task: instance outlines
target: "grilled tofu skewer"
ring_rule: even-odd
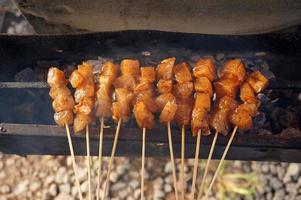
[[[189,126],[191,120],[191,116],[193,100],[193,92],[194,88],[192,80],[192,76],[190,68],[188,64],[184,62],[177,64],[174,68],[174,74],[176,82],[177,82],[174,87],[174,93],[178,107],[175,118],[177,123],[181,128],[181,165],[180,169],[181,191],[181,199],[184,200],[185,198],[185,192],[186,186],[184,173],[185,155],[185,126]]]
[[[71,134],[70,135],[69,125],[73,123],[73,112],[72,110],[74,106],[74,101],[71,95],[71,91],[65,85],[69,82],[65,79],[64,72],[55,67],[49,69],[47,81],[51,88],[49,93],[53,100],[53,106],[55,113],[54,118],[56,123],[60,126],[65,126],[66,130],[67,136],[71,157],[72,164],[75,177],[76,185],[78,191],[79,199],[83,200],[82,193],[80,188],[80,184],[78,176],[77,166],[75,161],[75,157],[73,148]]]
[[[136,79],[139,75],[139,61],[137,60],[123,59],[120,64],[121,76],[117,77],[114,81],[113,85],[115,89],[115,101],[112,105],[112,117],[115,122],[117,122],[117,126],[114,140],[110,159],[109,163],[107,176],[105,182],[102,198],[102,200],[106,200],[106,195],[109,188],[109,180],[111,172],[116,149],[119,135],[120,127],[122,122],[127,122],[131,116],[132,106],[133,97],[134,97],[133,91],[136,86]]]
[[[224,161],[228,151],[238,129],[242,131],[248,131],[252,126],[252,118],[257,114],[260,103],[258,99],[256,98],[255,94],[262,92],[268,84],[268,79],[262,74],[258,71],[254,71],[247,78],[244,84],[241,85],[240,90],[240,98],[243,102],[231,113],[230,117],[230,121],[235,127],[232,132],[229,140],[223,154],[212,180],[206,193],[205,199],[207,199],[210,192],[216,179],[222,165]]]
[[[97,189],[96,194],[97,200],[101,199],[100,198],[100,178],[102,170],[102,162],[103,136],[104,120],[105,116],[107,118],[112,116],[112,110],[111,112],[112,102],[112,92],[113,82],[115,79],[117,75],[117,67],[112,62],[108,61],[104,63],[103,67],[98,79],[98,84],[99,82],[97,93],[97,101],[96,116],[100,117],[100,125],[99,146],[98,166],[97,185]]]
[[[215,80],[216,76],[216,71],[214,61],[210,58],[203,58],[198,61],[195,65],[193,69],[193,75],[195,79],[194,86],[195,92],[196,90],[195,97],[195,102],[192,114],[192,123],[191,123],[193,135],[197,137],[197,142],[196,146],[194,166],[193,171],[193,175],[191,195],[191,199],[194,199],[195,194],[195,187],[197,175],[199,160],[200,146],[201,135],[209,135],[209,116],[208,116],[211,106],[211,100],[213,93],[212,85],[211,82]]]
[[[86,129],[86,144],[87,154],[86,158],[87,160],[88,182],[88,196],[89,200],[92,200],[91,170],[90,144],[89,131],[89,125],[93,119],[93,112],[95,100],[95,85],[94,81],[93,68],[91,64],[84,61],[81,65],[78,65],[78,70],[75,70],[71,75],[69,79],[70,83],[71,83],[72,87],[76,89],[75,94],[75,102],[77,103],[74,108],[76,115],[74,122],[74,130],[76,133]]]
[[[134,102],[134,110],[133,110],[136,121],[138,125],[142,130],[142,142],[141,165],[141,200],[144,200],[144,185],[145,151],[146,129],[151,129],[154,124],[154,118],[153,113],[157,112],[158,108],[153,98],[154,94],[154,87],[153,83],[155,80],[155,71],[154,67],[141,67],[140,70],[141,71],[139,79],[140,79],[140,83],[135,87],[134,91],[135,97]]]

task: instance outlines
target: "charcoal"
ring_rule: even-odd
[[[261,112],[259,112],[253,119],[254,129],[257,130],[261,128],[265,125],[266,121],[266,117],[265,113]]]
[[[39,80],[37,76],[34,71],[30,68],[25,68],[25,69],[15,74],[14,80],[18,82],[34,82]]]

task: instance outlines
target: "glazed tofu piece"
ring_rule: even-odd
[[[186,126],[190,124],[191,120],[192,108],[192,104],[178,104],[177,107],[177,109],[175,117],[177,123],[181,126]]]
[[[120,102],[120,103],[125,105],[129,107],[130,106],[132,101],[133,101],[134,96],[133,93],[128,90],[124,88],[117,88],[115,91],[115,93],[116,101]]]
[[[161,123],[166,122],[170,122],[174,119],[177,109],[177,104],[174,102],[170,102],[170,101],[166,103],[160,115],[159,119]]]
[[[162,61],[161,62],[157,67],[156,70],[156,76],[157,80],[163,79],[164,80],[171,80],[173,76],[173,69],[175,62],[176,58],[172,57],[173,58],[167,58]]]
[[[64,85],[63,85],[59,87],[51,87],[50,90],[49,94],[53,100],[54,99],[59,95],[68,96],[72,95],[71,94],[71,93],[69,89]]]
[[[210,80],[206,77],[199,77],[201,78],[197,78],[194,83],[194,87],[195,91],[201,93],[205,93],[209,94],[210,97],[212,97],[213,93],[212,85]]]
[[[63,85],[66,85],[67,84],[67,80],[65,79],[64,72],[55,67],[51,67],[48,72],[47,80],[47,84],[48,83],[50,87],[59,87]]]
[[[250,129],[252,126],[252,118],[248,112],[240,105],[239,105],[231,115],[230,118],[231,123],[236,126],[242,131],[246,131]]]
[[[113,102],[112,105],[112,116],[113,120],[117,122],[120,118],[122,121],[123,122],[127,122],[129,120],[131,111],[129,106],[121,103],[119,102]]]
[[[210,112],[211,106],[211,100],[209,94],[205,93],[196,93],[194,108],[201,108],[206,111],[209,112]]]
[[[248,113],[249,113],[250,116],[253,117],[258,113],[258,108],[256,104],[252,103],[244,103],[240,105],[240,109],[243,110],[244,110]]]
[[[193,136],[196,136],[199,130],[201,130],[202,134],[202,135],[206,135],[210,134],[209,123],[209,119],[208,112],[205,110],[201,108],[196,108],[195,106],[192,112],[191,127],[191,128]]]
[[[77,71],[79,70],[74,70],[76,71],[73,71],[69,78],[69,82],[70,82],[73,88],[79,88],[83,86],[85,82],[85,78]]]
[[[59,94],[59,95],[56,96],[52,104],[52,106],[55,112],[58,112],[66,110],[72,110],[75,104],[73,99],[72,96],[67,96]]]
[[[175,76],[176,81],[179,83],[184,83],[192,81],[192,78],[190,68],[188,64],[184,62],[183,62],[179,64],[178,64],[174,67],[173,72]]]
[[[157,106],[158,106],[160,111],[162,111],[167,102],[176,102],[176,100],[175,96],[171,93],[165,93],[160,95],[156,98],[155,102]]]
[[[74,113],[79,114],[89,115],[93,113],[92,112],[94,107],[94,98],[88,97],[85,98],[76,105],[74,107]]]
[[[190,98],[188,97],[192,96],[193,92],[193,83],[191,82],[187,82],[183,83],[178,83],[174,85],[174,94],[176,97],[177,98]]]
[[[259,71],[256,71],[252,73],[248,76],[247,81],[256,93],[260,93],[261,92],[267,87],[268,83],[268,79]]]
[[[118,70],[117,66],[110,61],[108,61],[104,63],[101,71],[100,76],[109,76],[111,80],[113,80],[117,77],[118,71]]]
[[[155,79],[155,71],[154,67],[141,67],[141,75],[140,82],[144,82],[153,83]]]
[[[162,94],[163,93],[168,93],[172,92],[172,80],[168,80],[160,79],[157,84],[157,86],[158,92]]]
[[[80,65],[78,65],[78,70],[79,74],[83,76],[86,80],[87,79],[93,78],[93,67],[91,63],[84,62]]]
[[[96,107],[96,116],[101,117],[111,117],[112,115],[111,107],[112,109],[112,103],[113,102],[102,99],[98,99]]]
[[[155,92],[154,85],[151,83],[147,82],[143,82],[141,83],[140,83],[136,86],[134,90],[134,94],[137,95],[143,94],[146,95],[153,96]]]
[[[217,98],[220,98],[224,96],[236,97],[237,92],[238,88],[237,81],[233,79],[222,79],[214,83],[215,91]]]
[[[254,91],[250,85],[246,82],[240,87],[240,98],[243,102],[247,103],[251,103],[256,104],[258,103],[258,101],[255,95]]]
[[[136,82],[135,78],[131,75],[122,75],[115,79],[115,80],[113,84],[115,88],[124,88],[129,90],[132,91],[134,90],[136,86]]]
[[[134,77],[138,77],[140,74],[140,64],[138,60],[130,59],[125,59],[121,61],[120,67],[122,75],[130,75]]]
[[[156,103],[152,96],[146,95],[144,94],[140,94],[136,96],[136,101],[135,103],[139,102],[143,102],[144,104],[150,112],[155,113],[157,113],[159,110],[159,108]]]
[[[193,69],[193,71],[194,77],[198,79],[199,78],[205,77],[208,78],[211,82],[215,80],[216,78],[216,70],[215,65],[213,60],[209,58],[202,58],[204,59],[200,59],[195,65]]]
[[[98,85],[98,88],[96,93],[97,99],[98,100],[102,100],[100,99],[104,100],[109,101],[112,99],[112,86],[108,85],[100,84],[102,85]]]
[[[225,64],[221,74],[221,78],[222,77],[226,79],[233,79],[237,81],[239,86],[241,84],[244,82],[246,73],[244,64],[243,63],[240,59],[233,59],[231,60],[230,60]]]
[[[57,125],[62,126],[69,125],[73,123],[73,118],[74,116],[72,110],[64,110],[59,112],[58,112],[54,114],[54,119]]]
[[[226,135],[229,133],[231,126],[232,128],[230,121],[230,116],[233,110],[237,107],[237,103],[234,98],[228,97],[229,96],[225,96],[215,102],[213,112],[210,116],[210,126],[216,131],[221,134]]]
[[[92,117],[90,115],[78,114],[77,114],[74,119],[73,129],[75,133],[77,133],[85,129],[87,125],[91,123],[92,121]]]
[[[138,102],[134,107],[134,115],[136,119],[136,121],[139,127],[142,128],[151,129],[153,127],[154,123],[154,117],[152,113],[148,110],[146,105],[142,102]]]

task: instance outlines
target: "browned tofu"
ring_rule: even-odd
[[[66,110],[72,110],[75,104],[74,105],[74,101],[72,97],[73,96],[67,96],[59,94],[59,95],[56,96],[52,104],[52,106],[55,112],[58,112]]]
[[[188,97],[192,96],[193,92],[193,83],[191,82],[187,82],[183,83],[178,83],[174,85],[174,94],[176,97],[177,98],[190,98]]]
[[[155,71],[154,67],[141,67],[141,75],[140,82],[144,82],[153,83],[155,79]]]
[[[78,70],[79,74],[83,76],[86,79],[93,77],[93,67],[91,63],[84,62],[80,65],[78,65]]]
[[[152,113],[147,109],[146,105],[142,102],[139,102],[135,104],[134,109],[134,115],[136,119],[136,121],[139,127],[142,128],[151,129],[153,127],[154,123],[154,117]]]
[[[98,85],[97,94],[96,92],[97,98],[97,100],[103,99],[102,100],[110,101],[112,98],[112,87],[110,86],[105,85],[101,84],[103,85]]]
[[[67,80],[65,79],[64,72],[55,67],[51,67],[48,72],[47,83],[48,83],[50,87],[59,87],[63,85],[66,85],[67,84]]]
[[[88,115],[92,114],[92,113],[94,106],[94,98],[88,97],[85,98],[76,105],[74,107],[74,113]]]
[[[108,61],[104,63],[101,71],[100,76],[108,76],[112,79],[110,80],[114,80],[117,76],[118,72],[118,70],[117,66],[110,61]]]
[[[250,116],[253,117],[258,113],[258,108],[256,104],[252,103],[244,103],[240,105],[240,109],[243,110],[244,110],[249,113]]]
[[[266,88],[268,84],[268,80],[261,72],[257,71],[253,72],[248,76],[247,81],[256,93],[260,93],[261,92]]]
[[[107,100],[102,99],[98,99],[96,105],[96,116],[101,117],[110,117],[112,116],[112,112],[111,110],[112,106],[112,102]]]
[[[194,108],[201,108],[206,111],[209,112],[210,112],[211,106],[211,100],[209,94],[205,93],[196,93],[195,100]]]
[[[69,125],[73,123],[73,118],[74,116],[72,110],[63,110],[63,111],[55,113],[54,115],[54,119],[57,125],[62,126]]]
[[[120,67],[122,75],[130,75],[134,77],[138,77],[140,74],[140,64],[138,60],[130,59],[125,59],[121,61]]]
[[[162,94],[163,93],[168,93],[172,92],[172,82],[173,84],[172,80],[168,80],[160,79],[157,84],[157,86],[158,92]]]
[[[195,65],[193,69],[193,71],[194,77],[198,79],[199,78],[205,77],[209,79],[210,81],[214,81],[216,78],[216,70],[215,65],[213,60],[209,58],[202,58],[204,59],[200,59]]]
[[[53,100],[56,96],[61,95],[65,96],[69,96],[71,95],[71,91],[64,85],[63,85],[59,87],[51,87],[50,90],[49,94]]]
[[[155,101],[157,106],[158,106],[160,111],[162,111],[167,102],[176,102],[176,100],[175,96],[171,93],[165,93],[160,95],[156,98],[156,100]]]
[[[236,80],[232,79],[222,79],[214,83],[215,91],[217,98],[220,98],[224,96],[236,97],[237,91],[238,90],[238,86]]]
[[[256,104],[258,103],[258,101],[255,95],[254,91],[250,85],[246,82],[240,87],[240,98],[243,102],[247,103],[251,103]]]
[[[189,65],[187,63],[183,62],[179,64],[178,64],[174,67],[173,72],[175,76],[176,81],[179,83],[184,83],[192,81],[192,77]]]
[[[166,103],[160,115],[159,119],[161,123],[167,122],[171,122],[174,118],[177,110],[177,104],[174,102],[170,102],[170,101]]]
[[[216,105],[218,109],[223,110],[229,111],[229,110],[231,111],[235,109],[238,105],[237,101],[232,97],[228,96],[225,96],[221,98],[217,101],[216,100],[215,107]]]
[[[206,77],[199,77],[201,78],[197,78],[194,82],[194,87],[195,91],[201,93],[205,93],[209,94],[210,97],[212,97],[213,93],[212,85],[210,80]]]
[[[131,103],[134,97],[133,93],[130,91],[124,88],[117,88],[115,91],[115,95],[116,101],[117,101],[128,106],[130,106]]]
[[[73,88],[78,88],[82,87],[85,82],[85,78],[77,71],[79,70],[74,70],[76,71],[73,71],[69,78],[69,80]]]
[[[238,85],[242,84],[244,82],[246,73],[244,64],[243,63],[240,59],[234,59],[230,60],[225,64],[221,74],[221,78],[222,77],[225,79],[233,79],[237,81]]]
[[[73,128],[74,132],[77,133],[85,129],[87,125],[89,125],[92,121],[92,117],[89,115],[77,114],[74,119]]]
[[[155,113],[157,113],[159,110],[159,108],[156,103],[152,96],[146,95],[142,93],[143,94],[138,94],[136,97],[136,101],[135,103],[139,102],[143,102],[144,104],[150,112]]]
[[[240,105],[235,110],[231,115],[230,118],[231,123],[239,128],[240,130],[245,131],[249,130],[252,126],[252,118],[248,112]]]
[[[193,136],[196,136],[199,130],[202,132],[202,135],[206,135],[210,134],[209,123],[209,119],[208,112],[205,110],[201,108],[197,108],[195,106],[192,112],[191,128]]]
[[[146,95],[153,96],[155,92],[154,85],[151,83],[147,82],[143,82],[141,83],[140,83],[136,86],[134,90],[134,94],[137,95],[143,94]]]
[[[177,107],[177,111],[175,117],[177,123],[181,126],[185,126],[189,125],[191,120],[192,108],[193,104],[178,104]]]
[[[124,88],[132,91],[134,90],[136,86],[136,82],[135,78],[131,75],[124,75],[117,77],[114,82],[113,84],[115,88]]]
[[[95,85],[93,84],[87,84],[87,82],[84,86],[78,89],[77,88],[74,94],[75,101],[76,103],[80,102],[80,101],[84,99],[82,98],[89,97],[93,97],[95,94]]]
[[[162,61],[161,62],[157,67],[156,70],[156,74],[157,80],[163,79],[164,80],[172,80],[173,74],[173,69],[175,62],[176,58],[172,57],[173,58],[167,58]]]
[[[113,102],[112,105],[112,116],[113,120],[117,121],[116,122],[120,120],[121,118],[122,122],[127,122],[129,120],[131,112],[131,110],[129,106],[130,105],[123,104],[119,102]]]

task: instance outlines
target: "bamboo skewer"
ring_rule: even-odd
[[[218,166],[215,172],[211,182],[208,188],[204,199],[207,200],[209,193],[210,192],[215,181],[222,165],[224,161],[228,151],[230,147],[236,133],[238,128],[239,127],[235,126],[234,130],[233,130],[229,140],[223,154]]]
[[[168,133],[169,146],[170,152],[170,156],[172,164],[173,180],[174,188],[175,192],[175,196],[176,200],[178,200],[178,195],[177,184],[176,173],[175,164],[173,150],[172,140],[171,133],[170,122],[167,123]]]
[[[197,175],[199,160],[200,147],[201,139],[201,130],[199,130],[197,134],[197,140],[195,154],[194,162],[193,173],[192,185],[191,196],[191,200],[195,200],[194,199],[195,188]]]
[[[66,124],[65,126],[68,140],[70,152],[71,154],[71,159],[74,173],[75,177],[76,186],[78,191],[79,199],[82,200],[83,200],[82,194],[80,186],[80,184],[78,176],[77,166],[75,161],[75,157],[73,147],[71,136],[69,128],[70,127]]]
[[[111,155],[109,162],[107,177],[106,177],[104,189],[102,197],[102,200],[105,200],[106,198],[106,193],[108,189],[109,180],[112,168],[113,161],[115,154],[117,143],[119,135],[121,122],[121,119],[119,119],[115,134],[115,136],[112,150]]]
[[[181,199],[184,200],[185,198],[185,192],[184,194],[185,188],[185,183],[184,170],[184,166],[185,150],[185,128],[183,124],[181,132],[181,187],[182,185],[181,190]]]
[[[197,198],[197,200],[199,200],[201,198],[203,189],[207,174],[208,174],[208,171],[210,163],[212,156],[214,150],[218,135],[218,133],[216,130],[212,143],[209,154],[206,164],[203,176],[201,182],[200,189],[199,187],[199,192]]]
[[[91,163],[90,150],[90,146],[89,131],[89,127],[87,124],[86,129],[86,142],[87,156],[86,160],[87,164],[88,174],[88,196],[89,200],[92,200],[91,178]]]
[[[142,159],[141,163],[142,161],[141,168],[141,200],[145,199],[144,198],[144,176],[145,160],[145,144],[146,132],[146,128],[143,128],[142,144]]]
[[[100,178],[102,170],[102,152],[103,146],[102,148],[103,144],[103,135],[104,121],[104,117],[101,117],[100,133],[99,138],[99,146],[98,167],[97,185],[97,191],[96,196],[97,194],[97,200],[101,199],[100,198]]]

